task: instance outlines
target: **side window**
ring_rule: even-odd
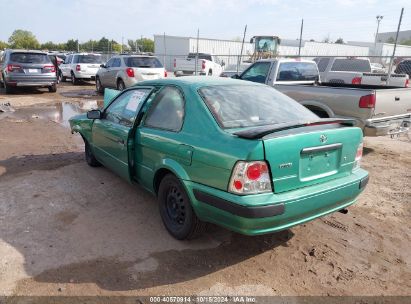
[[[144,125],[152,128],[168,130],[176,132],[180,130],[183,124],[184,112],[184,98],[180,90],[174,87],[164,87],[157,95],[149,109],[145,120]]]
[[[120,58],[115,58],[113,62],[112,67],[119,67],[121,66],[121,62]]]
[[[143,101],[145,100],[149,93],[150,93],[151,89],[147,88],[142,88],[140,89],[135,89],[126,91],[115,99],[110,105],[105,112],[105,119],[114,123],[126,126],[132,128],[134,121]]]
[[[66,59],[64,63],[66,64],[70,64],[71,63],[72,55],[69,55]]]
[[[257,62],[251,66],[241,75],[241,79],[260,83],[265,83],[269,70],[270,70],[271,62]]]
[[[317,61],[317,63],[319,72],[324,72],[326,69],[329,63],[330,59],[331,58],[322,58]]]
[[[106,66],[107,68],[112,67],[114,62],[115,58],[111,58],[106,64]]]

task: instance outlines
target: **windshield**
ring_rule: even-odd
[[[370,63],[368,60],[358,59],[335,59],[331,69],[333,71],[339,71],[366,72],[371,72],[371,68]]]
[[[267,86],[247,85],[232,85],[228,86],[216,86],[204,87],[199,90],[200,95],[215,118],[221,128],[235,128],[261,126],[297,121],[310,121],[318,119],[316,115],[292,99],[272,88]]]
[[[280,64],[277,75],[277,81],[313,81],[318,80],[318,75],[319,75],[316,64],[313,62],[286,62]]]
[[[11,62],[26,63],[37,63],[35,64],[49,63],[51,62],[49,58],[46,54],[32,53],[12,53],[10,57]]]
[[[271,62],[266,61],[264,62],[257,62],[252,65],[242,74],[241,74],[240,78],[244,80],[261,83],[265,83],[266,79],[267,76],[271,66]]]
[[[125,60],[128,67],[132,67],[149,68],[161,68],[163,67],[161,63],[157,58],[153,57],[130,57]]]
[[[102,59],[101,56],[95,55],[79,55],[78,59],[78,63],[102,63]]]

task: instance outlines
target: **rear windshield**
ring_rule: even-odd
[[[217,86],[203,87],[198,91],[221,128],[235,128],[261,126],[297,121],[308,121],[318,119],[318,117],[302,105],[271,87],[265,86],[234,85],[228,86]]]
[[[125,59],[126,65],[129,67],[151,68],[161,68],[163,67],[161,63],[157,58],[153,57],[130,57]]]
[[[313,81],[318,80],[318,72],[316,63],[312,62],[285,62],[280,64],[277,75],[277,81]]]
[[[210,54],[205,54],[199,53],[198,55],[198,59],[202,59],[212,61],[212,58]],[[189,53],[188,58],[189,59],[195,59],[196,57],[196,53]]]
[[[34,63],[36,64],[49,63],[51,62],[49,58],[46,54],[33,53],[29,53],[25,52],[27,53],[12,53],[10,57],[11,62],[26,63]]]
[[[90,64],[97,63],[102,63],[102,57],[97,55],[78,55],[78,58],[77,63],[92,63]]]
[[[331,69],[333,71],[343,71],[362,72],[371,72],[370,62],[368,60],[354,59],[335,59]]]

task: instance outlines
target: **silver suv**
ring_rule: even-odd
[[[56,92],[57,88],[56,83],[57,82],[56,75],[56,67],[55,67],[46,53],[38,51],[18,50],[7,50],[0,55],[0,80],[5,88],[6,93],[12,93],[17,87],[34,87],[38,88],[47,87],[50,92]]]
[[[141,81],[157,79],[167,77],[167,72],[159,60],[155,56],[143,55],[119,55],[111,58],[106,64],[102,64],[96,75],[96,90],[102,93],[105,87],[111,88],[115,88],[119,90],[123,90]]]

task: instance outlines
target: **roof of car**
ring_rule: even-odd
[[[12,52],[10,53],[21,52],[27,52],[31,53],[46,54],[47,56],[47,53],[42,51],[36,50],[20,49],[10,49],[6,50]]]
[[[196,76],[185,76],[183,77],[179,77],[167,78],[155,80],[144,81],[139,83],[138,85],[180,85],[189,86],[195,88],[206,86],[225,85],[239,85],[260,86],[264,86],[258,83],[236,79],[221,77]]]

